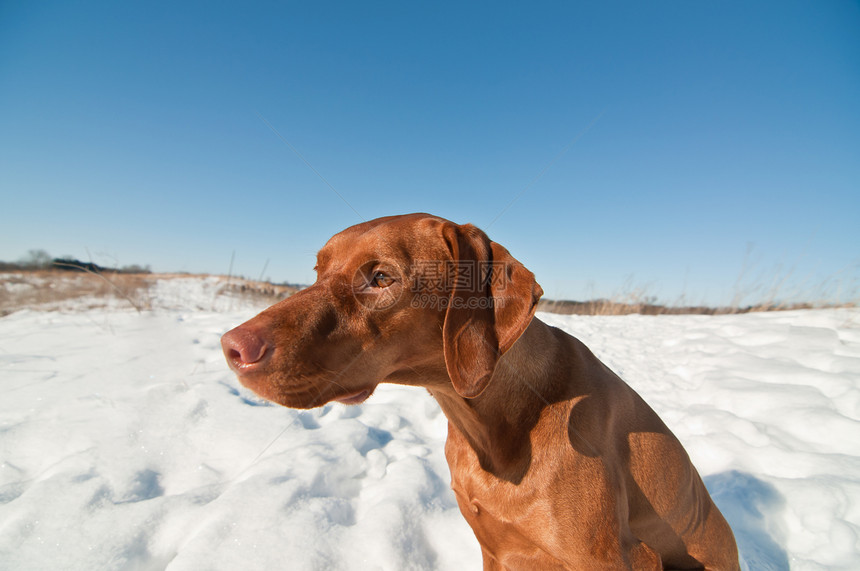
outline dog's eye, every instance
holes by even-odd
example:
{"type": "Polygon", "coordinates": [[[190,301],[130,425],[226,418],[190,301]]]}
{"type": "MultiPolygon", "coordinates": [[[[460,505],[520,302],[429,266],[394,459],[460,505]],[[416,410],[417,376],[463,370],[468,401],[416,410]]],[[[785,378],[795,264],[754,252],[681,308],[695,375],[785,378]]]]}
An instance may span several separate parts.
{"type": "Polygon", "coordinates": [[[371,284],[375,287],[384,288],[388,287],[393,284],[394,280],[391,276],[381,271],[375,271],[371,279],[371,284]]]}

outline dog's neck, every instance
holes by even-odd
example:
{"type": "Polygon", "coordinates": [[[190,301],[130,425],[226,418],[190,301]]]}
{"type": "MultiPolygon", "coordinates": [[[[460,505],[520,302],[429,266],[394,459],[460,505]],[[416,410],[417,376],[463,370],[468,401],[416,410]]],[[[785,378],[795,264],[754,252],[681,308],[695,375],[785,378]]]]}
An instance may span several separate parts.
{"type": "Polygon", "coordinates": [[[551,372],[559,363],[560,343],[553,329],[534,318],[526,331],[507,353],[500,358],[488,388],[479,396],[472,399],[463,398],[455,392],[450,382],[428,387],[450,422],[449,431],[458,431],[448,438],[464,438],[475,452],[483,469],[501,478],[518,483],[526,473],[532,460],[530,433],[544,414],[554,414],[549,409],[552,405],[570,397],[571,387],[554,385],[551,372]]]}

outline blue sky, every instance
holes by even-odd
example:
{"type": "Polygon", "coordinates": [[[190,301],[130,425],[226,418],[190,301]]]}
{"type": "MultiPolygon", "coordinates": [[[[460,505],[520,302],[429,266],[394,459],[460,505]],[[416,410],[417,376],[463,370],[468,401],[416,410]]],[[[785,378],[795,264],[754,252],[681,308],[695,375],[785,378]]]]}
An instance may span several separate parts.
{"type": "Polygon", "coordinates": [[[14,260],[37,248],[109,265],[150,264],[154,270],[227,273],[233,256],[233,273],[300,283],[313,282],[314,254],[330,235],[354,223],[384,215],[424,211],[480,226],[534,271],[550,298],[611,297],[641,291],[667,302],[720,303],[772,296],[857,297],[860,265],[860,3],[845,0],[732,2],[682,1],[579,2],[7,2],[0,5],[0,260],[14,260]],[[284,141],[298,150],[335,191],[298,157],[284,141]]]}

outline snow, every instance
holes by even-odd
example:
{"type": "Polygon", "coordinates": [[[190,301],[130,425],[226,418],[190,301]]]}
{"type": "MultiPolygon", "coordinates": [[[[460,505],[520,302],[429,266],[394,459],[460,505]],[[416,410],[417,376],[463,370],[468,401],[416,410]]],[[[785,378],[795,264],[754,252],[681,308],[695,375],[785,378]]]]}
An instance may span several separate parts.
{"type": "MultiPolygon", "coordinates": [[[[481,569],[479,546],[456,508],[443,451],[447,422],[425,390],[384,385],[363,406],[328,405],[310,412],[268,405],[242,389],[224,364],[219,335],[261,310],[238,298],[221,295],[216,282],[192,277],[159,281],[150,291],[150,310],[139,313],[126,304],[65,306],[57,311],[20,310],[0,319],[0,568],[5,569],[361,569],[481,569]]],[[[858,569],[860,558],[860,309],[833,309],[723,316],[589,317],[542,314],[538,317],[579,337],[653,406],[684,444],[736,534],[747,569],[858,569]]]]}

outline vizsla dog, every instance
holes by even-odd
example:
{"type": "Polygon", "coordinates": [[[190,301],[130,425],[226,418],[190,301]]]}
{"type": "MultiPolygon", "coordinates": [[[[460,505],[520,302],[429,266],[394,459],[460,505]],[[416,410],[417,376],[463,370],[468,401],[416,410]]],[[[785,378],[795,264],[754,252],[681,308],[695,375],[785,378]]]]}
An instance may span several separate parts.
{"type": "Polygon", "coordinates": [[[288,407],[311,408],[333,401],[356,405],[369,397],[380,382],[423,386],[435,397],[449,421],[446,451],[456,498],[482,549],[484,569],[535,570],[564,569],[738,569],[738,553],[732,533],[678,440],[645,402],[575,338],[533,317],[542,291],[531,272],[478,229],[423,213],[375,219],[349,228],[332,237],[317,255],[317,282],[222,336],[223,353],[242,384],[265,398],[288,407]]]}

